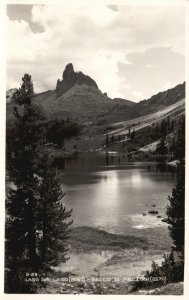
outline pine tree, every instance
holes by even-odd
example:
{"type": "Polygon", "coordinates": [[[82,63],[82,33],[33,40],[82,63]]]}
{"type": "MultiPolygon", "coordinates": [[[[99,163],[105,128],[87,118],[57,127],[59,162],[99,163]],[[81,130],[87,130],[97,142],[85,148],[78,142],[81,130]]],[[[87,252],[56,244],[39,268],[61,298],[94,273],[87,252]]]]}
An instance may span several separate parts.
{"type": "Polygon", "coordinates": [[[135,137],[135,131],[133,127],[133,130],[131,134],[130,135],[131,139],[134,139],[135,137]]]}
{"type": "Polygon", "coordinates": [[[17,284],[19,274],[24,267],[31,268],[29,267],[35,268],[37,264],[36,241],[35,231],[36,229],[35,223],[36,197],[36,185],[38,181],[36,176],[37,172],[37,163],[40,153],[39,149],[43,139],[43,134],[41,130],[41,123],[44,119],[44,116],[40,108],[31,104],[31,98],[33,94],[33,85],[30,76],[26,73],[22,79],[23,83],[16,93],[16,100],[20,107],[14,107],[15,124],[17,135],[13,151],[8,158],[8,173],[10,181],[14,183],[15,189],[11,189],[7,197],[6,202],[6,268],[9,270],[8,277],[9,284],[8,291],[10,287],[13,292],[21,287],[17,284]]]}
{"type": "Polygon", "coordinates": [[[20,88],[16,90],[14,94],[14,98],[17,103],[21,105],[24,104],[31,104],[31,100],[34,93],[33,88],[33,83],[31,77],[31,75],[27,74],[25,74],[22,79],[22,83],[20,88]]]}
{"type": "Polygon", "coordinates": [[[168,115],[167,120],[167,126],[169,130],[170,122],[170,117],[168,115]]]}
{"type": "Polygon", "coordinates": [[[128,137],[130,137],[130,132],[131,134],[130,130],[131,132],[131,128],[129,126],[128,133],[128,137]]]}
{"type": "Polygon", "coordinates": [[[179,163],[177,167],[177,177],[178,177],[176,186],[173,188],[171,197],[170,195],[169,198],[169,202],[170,202],[167,208],[166,215],[167,213],[167,222],[169,225],[169,229],[170,235],[173,241],[175,250],[180,252],[182,257],[184,254],[184,231],[185,223],[184,219],[185,213],[185,169],[184,160],[182,159],[179,163]]]}
{"type": "Polygon", "coordinates": [[[174,120],[173,119],[171,125],[171,129],[174,133],[174,120]]]}
{"type": "MultiPolygon", "coordinates": [[[[9,238],[10,243],[15,237],[14,227],[15,229],[15,222],[17,225],[17,230],[19,227],[19,223],[25,232],[20,231],[20,235],[25,237],[24,241],[28,249],[28,257],[33,264],[36,258],[35,243],[35,237],[34,214],[36,202],[35,197],[35,188],[37,180],[35,176],[37,172],[37,163],[39,152],[39,146],[43,139],[43,135],[40,128],[41,123],[44,119],[44,116],[40,108],[34,105],[31,105],[31,100],[29,100],[33,94],[33,86],[29,75],[25,74],[23,78],[23,83],[17,93],[17,101],[20,94],[20,100],[17,102],[22,103],[20,109],[14,106],[14,115],[16,119],[15,124],[18,136],[15,144],[14,153],[11,153],[11,157],[8,158],[9,162],[9,168],[8,172],[10,179],[16,187],[16,190],[11,190],[6,202],[7,214],[12,217],[7,220],[8,233],[11,235],[11,230],[10,232],[11,225],[13,230],[12,234],[9,238]],[[31,88],[28,87],[31,82],[31,88]],[[25,219],[28,216],[29,221],[25,219]],[[26,83],[26,79],[30,80],[26,83]],[[26,101],[23,100],[25,96],[26,101]]],[[[17,240],[20,240],[18,231],[17,240]]]]}
{"type": "Polygon", "coordinates": [[[16,93],[19,106],[14,107],[15,125],[17,133],[14,150],[8,157],[8,173],[10,181],[14,183],[15,188],[10,189],[6,202],[6,279],[5,288],[6,292],[17,293],[32,291],[32,287],[24,282],[23,273],[27,271],[37,271],[57,264],[59,261],[58,257],[61,257],[61,262],[65,262],[67,259],[66,255],[67,249],[65,242],[69,236],[69,225],[72,223],[66,220],[71,216],[71,211],[67,212],[61,203],[63,194],[56,178],[55,173],[48,162],[48,156],[44,146],[45,140],[45,132],[43,128],[43,124],[45,117],[42,109],[31,102],[33,93],[33,86],[30,75],[25,74],[23,78],[23,82],[20,88],[16,93]],[[61,250],[62,256],[58,255],[61,250]]]}
{"type": "Polygon", "coordinates": [[[169,224],[169,228],[170,236],[172,237],[174,245],[174,249],[180,253],[181,257],[185,256],[184,255],[184,239],[185,217],[185,128],[184,117],[180,123],[178,131],[178,139],[176,145],[177,157],[179,160],[177,167],[177,185],[173,188],[171,197],[169,195],[169,204],[166,211],[167,217],[167,223],[169,224]]]}
{"type": "Polygon", "coordinates": [[[161,130],[160,128],[161,136],[162,140],[165,140],[167,132],[167,124],[164,118],[161,123],[161,130]]]}
{"type": "Polygon", "coordinates": [[[111,138],[111,142],[113,145],[114,141],[114,135],[112,135],[111,138]]]}
{"type": "Polygon", "coordinates": [[[159,154],[160,155],[165,155],[167,152],[167,147],[165,145],[165,141],[163,137],[162,137],[159,144],[157,145],[156,150],[159,154]]]}
{"type": "Polygon", "coordinates": [[[183,117],[179,120],[179,124],[177,132],[176,146],[175,151],[175,158],[178,159],[182,159],[185,155],[185,118],[183,117]]]}
{"type": "Polygon", "coordinates": [[[69,238],[70,230],[69,228],[72,223],[69,219],[71,215],[72,210],[68,211],[67,212],[61,201],[64,195],[56,178],[55,170],[50,165],[46,165],[45,174],[41,177],[41,181],[39,187],[39,207],[37,208],[38,214],[38,222],[37,229],[38,227],[39,244],[38,246],[41,264],[42,269],[49,269],[50,266],[55,266],[59,263],[65,262],[69,259],[66,255],[68,250],[66,240],[69,238]]]}

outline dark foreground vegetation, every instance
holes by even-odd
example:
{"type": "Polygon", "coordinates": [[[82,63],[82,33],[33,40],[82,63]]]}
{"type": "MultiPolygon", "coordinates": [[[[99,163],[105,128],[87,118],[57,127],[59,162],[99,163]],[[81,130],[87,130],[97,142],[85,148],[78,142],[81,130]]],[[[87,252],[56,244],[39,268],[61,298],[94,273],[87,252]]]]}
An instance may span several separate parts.
{"type": "Polygon", "coordinates": [[[65,262],[68,260],[67,253],[67,240],[69,237],[70,226],[72,222],[70,219],[71,211],[67,211],[61,202],[64,195],[56,178],[55,171],[48,158],[48,154],[44,146],[46,142],[46,136],[44,128],[45,116],[41,108],[31,103],[31,98],[33,94],[33,86],[31,76],[25,74],[23,78],[21,87],[17,90],[16,97],[18,107],[14,106],[15,125],[16,137],[14,141],[14,147],[10,148],[9,139],[7,146],[7,169],[9,180],[15,186],[9,190],[6,201],[5,263],[5,293],[36,293],[35,286],[28,280],[27,276],[33,274],[41,274],[46,271],[51,272],[51,266],[55,266],[60,262],[65,262]]]}
{"type": "Polygon", "coordinates": [[[137,282],[133,285],[133,289],[146,288],[152,288],[157,287],[162,285],[162,281],[157,279],[164,277],[166,278],[166,283],[184,282],[184,248],[185,226],[185,126],[184,121],[180,125],[178,132],[177,146],[175,146],[175,156],[178,160],[177,167],[177,182],[175,187],[173,188],[171,196],[168,196],[169,204],[166,209],[166,213],[167,217],[164,221],[168,223],[168,228],[171,239],[172,237],[173,244],[169,255],[164,255],[164,257],[161,265],[159,265],[153,261],[151,270],[145,273],[145,280],[137,282]],[[156,278],[156,280],[152,281],[149,279],[156,278]]]}

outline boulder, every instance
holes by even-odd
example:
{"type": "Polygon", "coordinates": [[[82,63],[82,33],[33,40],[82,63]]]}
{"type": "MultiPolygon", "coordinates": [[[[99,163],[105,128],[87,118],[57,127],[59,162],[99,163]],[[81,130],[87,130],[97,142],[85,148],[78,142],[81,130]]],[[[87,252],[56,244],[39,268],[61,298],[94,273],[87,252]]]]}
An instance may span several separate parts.
{"type": "Polygon", "coordinates": [[[150,214],[158,214],[158,211],[154,210],[151,210],[147,212],[150,214]]]}

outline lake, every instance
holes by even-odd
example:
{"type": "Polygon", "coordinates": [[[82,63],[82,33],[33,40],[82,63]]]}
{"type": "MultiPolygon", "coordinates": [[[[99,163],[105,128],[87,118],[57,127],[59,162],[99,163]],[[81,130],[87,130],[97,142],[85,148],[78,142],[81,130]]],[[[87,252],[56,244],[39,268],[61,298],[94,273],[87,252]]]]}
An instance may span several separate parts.
{"type": "MultiPolygon", "coordinates": [[[[145,230],[161,227],[162,229],[168,225],[160,220],[165,217],[165,209],[168,202],[168,198],[176,181],[176,175],[173,167],[159,165],[155,162],[128,162],[125,157],[116,153],[96,152],[90,152],[86,153],[81,153],[65,159],[59,163],[59,179],[62,189],[66,194],[62,200],[67,209],[73,208],[72,217],[74,221],[74,227],[81,226],[87,226],[96,227],[112,233],[129,234],[139,232],[145,232],[145,230]],[[147,212],[151,210],[157,210],[159,215],[152,215],[147,212]]],[[[152,234],[159,234],[159,230],[152,234]]]]}

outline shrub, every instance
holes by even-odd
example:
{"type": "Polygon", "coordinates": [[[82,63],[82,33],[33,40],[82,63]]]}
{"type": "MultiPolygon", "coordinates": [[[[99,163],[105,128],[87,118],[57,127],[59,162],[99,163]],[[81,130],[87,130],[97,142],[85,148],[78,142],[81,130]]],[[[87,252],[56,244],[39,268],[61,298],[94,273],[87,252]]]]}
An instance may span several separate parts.
{"type": "Polygon", "coordinates": [[[184,277],[184,263],[181,259],[177,260],[174,257],[173,250],[170,254],[166,255],[165,255],[160,267],[157,263],[156,264],[153,260],[152,264],[151,268],[153,268],[149,271],[147,270],[144,276],[144,280],[137,281],[133,283],[133,290],[136,290],[140,288],[149,288],[149,289],[158,287],[164,285],[168,283],[172,283],[176,282],[183,281],[184,277]]]}

